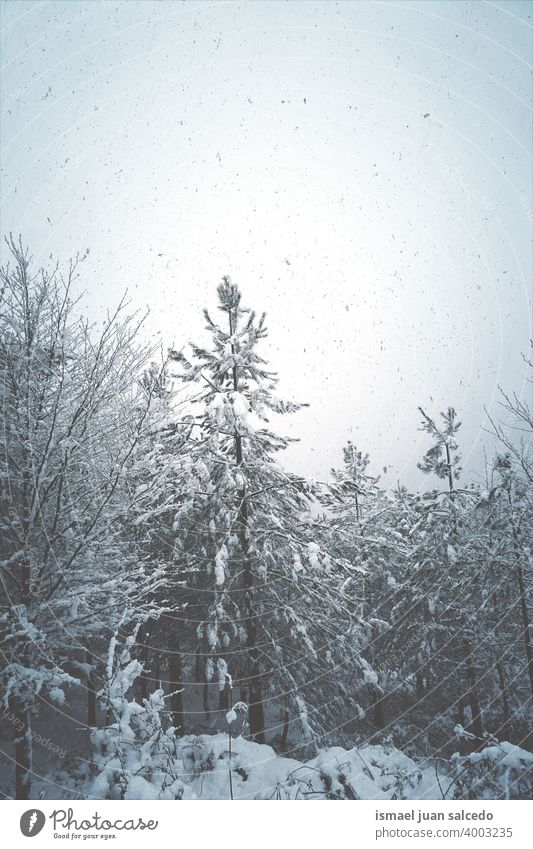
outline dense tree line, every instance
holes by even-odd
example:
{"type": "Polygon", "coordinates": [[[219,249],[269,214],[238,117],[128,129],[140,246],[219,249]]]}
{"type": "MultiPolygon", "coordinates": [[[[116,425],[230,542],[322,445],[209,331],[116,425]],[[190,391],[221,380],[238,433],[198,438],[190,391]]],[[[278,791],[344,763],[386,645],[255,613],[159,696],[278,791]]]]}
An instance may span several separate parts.
{"type": "Polygon", "coordinates": [[[0,271],[0,371],[3,427],[0,436],[0,620],[2,705],[15,719],[16,797],[31,798],[31,723],[47,706],[68,711],[68,694],[75,687],[85,692],[87,727],[120,725],[124,695],[133,691],[140,705],[161,693],[171,734],[223,727],[226,720],[258,742],[269,741],[279,752],[326,743],[385,739],[416,754],[437,758],[450,755],[458,727],[466,750],[500,737],[528,748],[533,690],[533,653],[529,598],[533,535],[533,413],[520,398],[502,393],[502,421],[491,421],[497,449],[481,484],[462,482],[460,423],[452,406],[437,421],[420,408],[421,424],[429,443],[419,468],[434,480],[435,487],[423,493],[383,489],[366,453],[349,441],[329,481],[318,484],[286,471],[281,460],[290,440],[278,435],[268,419],[297,414],[301,404],[276,397],[277,378],[260,354],[267,321],[243,305],[238,287],[225,277],[217,289],[219,320],[203,312],[210,343],[170,351],[163,359],[143,341],[143,318],[128,315],[125,303],[97,329],[83,319],[74,292],[79,267],[36,269],[23,245],[10,238],[11,262],[0,271]]]}

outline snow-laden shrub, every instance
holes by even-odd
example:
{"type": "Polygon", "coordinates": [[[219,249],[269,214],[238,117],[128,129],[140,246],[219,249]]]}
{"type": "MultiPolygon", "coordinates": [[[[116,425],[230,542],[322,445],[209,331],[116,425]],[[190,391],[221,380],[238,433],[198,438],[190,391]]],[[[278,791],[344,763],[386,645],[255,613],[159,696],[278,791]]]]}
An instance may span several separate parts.
{"type": "Polygon", "coordinates": [[[434,770],[425,766],[418,765],[398,749],[391,746],[377,745],[366,745],[348,750],[338,747],[323,749],[302,767],[309,775],[314,791],[314,798],[347,799],[408,799],[439,798],[440,796],[434,770]]]}
{"type": "Polygon", "coordinates": [[[446,798],[465,799],[531,799],[533,792],[533,754],[508,742],[500,742],[491,739],[482,749],[462,756],[458,753],[451,756],[451,776],[453,783],[444,794],[446,798]]]}
{"type": "Polygon", "coordinates": [[[183,785],[176,772],[179,761],[174,727],[165,721],[165,695],[160,688],[141,704],[134,700],[129,702],[128,694],[143,668],[141,663],[131,657],[130,651],[135,644],[136,632],[126,640],[126,647],[116,659],[117,640],[115,636],[110,642],[106,673],[106,686],[98,693],[109,719],[104,729],[94,729],[91,734],[91,741],[95,749],[94,762],[98,770],[98,775],[89,786],[88,795],[108,799],[177,799],[182,797],[183,785]]]}
{"type": "Polygon", "coordinates": [[[179,777],[180,764],[174,728],[170,725],[165,730],[163,726],[164,708],[164,695],[162,690],[158,690],[141,704],[124,699],[114,722],[106,728],[92,732],[91,738],[96,751],[94,760],[100,772],[88,791],[91,796],[109,799],[180,799],[183,793],[183,784],[179,777]]]}

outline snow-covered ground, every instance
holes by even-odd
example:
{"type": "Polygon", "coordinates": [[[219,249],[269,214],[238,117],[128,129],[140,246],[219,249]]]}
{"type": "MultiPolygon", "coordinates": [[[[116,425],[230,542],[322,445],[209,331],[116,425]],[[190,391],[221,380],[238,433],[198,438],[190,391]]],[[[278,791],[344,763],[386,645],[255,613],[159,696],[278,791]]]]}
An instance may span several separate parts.
{"type": "MultiPolygon", "coordinates": [[[[370,799],[382,800],[405,799],[441,799],[442,795],[434,766],[420,766],[396,748],[378,745],[357,747],[348,750],[338,747],[321,749],[315,757],[305,762],[277,755],[270,746],[258,744],[239,737],[230,741],[227,734],[184,736],[177,741],[172,782],[166,771],[159,771],[148,763],[148,753],[133,748],[126,768],[125,789],[123,770],[117,783],[117,762],[109,761],[98,777],[87,785],[87,797],[112,798],[122,791],[126,799],[370,799]]],[[[445,776],[440,776],[441,785],[445,787],[450,784],[445,776]]]]}

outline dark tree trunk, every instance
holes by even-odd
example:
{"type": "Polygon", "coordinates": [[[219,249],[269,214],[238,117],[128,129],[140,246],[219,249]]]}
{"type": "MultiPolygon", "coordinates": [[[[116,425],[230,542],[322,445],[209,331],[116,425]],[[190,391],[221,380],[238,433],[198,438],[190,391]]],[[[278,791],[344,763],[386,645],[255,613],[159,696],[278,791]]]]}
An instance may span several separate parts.
{"type": "MultiPolygon", "coordinates": [[[[468,700],[466,696],[462,696],[457,705],[457,723],[466,728],[467,724],[467,718],[466,711],[468,704],[468,700]]],[[[461,755],[465,755],[471,752],[472,748],[471,744],[462,734],[457,741],[453,738],[454,745],[457,745],[461,755]]]]}
{"type": "Polygon", "coordinates": [[[517,564],[517,578],[520,595],[520,605],[523,628],[523,635],[531,693],[533,697],[533,649],[531,641],[531,624],[530,624],[523,570],[520,561],[517,564]]]}
{"type": "MultiPolygon", "coordinates": [[[[89,727],[96,727],[96,709],[97,705],[96,696],[96,687],[94,679],[94,669],[91,669],[87,676],[87,723],[89,727]]],[[[87,649],[86,656],[86,663],[92,666],[92,657],[91,652],[87,649]]]]}
{"type": "Polygon", "coordinates": [[[172,724],[176,730],[180,729],[183,735],[183,721],[185,715],[183,709],[183,694],[180,682],[181,670],[181,664],[176,658],[172,658],[169,664],[169,676],[171,680],[172,694],[170,698],[170,711],[172,718],[172,724]]]}
{"type": "Polygon", "coordinates": [[[140,679],[140,691],[141,699],[144,700],[148,699],[148,678],[146,674],[146,666],[143,666],[143,673],[140,679]]]}
{"type": "Polygon", "coordinates": [[[197,684],[202,683],[203,679],[202,666],[202,660],[201,655],[197,652],[195,656],[195,679],[197,684]]]}
{"type": "Polygon", "coordinates": [[[466,723],[466,707],[467,703],[464,697],[460,699],[457,705],[457,723],[462,724],[463,728],[466,723]]]}
{"type": "Polygon", "coordinates": [[[203,706],[206,717],[209,718],[210,714],[209,699],[209,683],[205,679],[202,688],[203,702],[203,706]]]}
{"type": "Polygon", "coordinates": [[[162,684],[161,679],[161,669],[160,656],[156,652],[154,659],[154,689],[161,688],[162,684]]]}
{"type": "MultiPolygon", "coordinates": [[[[13,706],[15,733],[15,799],[26,800],[31,798],[32,766],[32,738],[31,715],[29,707],[21,700],[15,698],[13,706]]],[[[25,556],[22,565],[22,599],[29,614],[32,596],[32,572],[29,558],[25,556]]],[[[29,664],[28,652],[28,644],[25,644],[20,654],[20,661],[22,665],[29,664]]]]}
{"type": "Polygon", "coordinates": [[[184,717],[182,685],[182,660],[179,641],[175,638],[171,646],[171,652],[169,658],[169,686],[171,694],[170,700],[170,704],[172,723],[177,732],[180,729],[183,734],[184,717]]]}
{"type": "Polygon", "coordinates": [[[386,724],[385,720],[383,703],[384,697],[382,689],[376,686],[377,687],[372,687],[373,711],[374,717],[374,723],[378,729],[384,729],[386,724]]]}
{"type": "Polygon", "coordinates": [[[209,683],[206,676],[206,666],[205,659],[198,653],[197,658],[196,673],[197,671],[198,680],[202,682],[202,696],[204,712],[207,719],[210,717],[209,692],[209,683]]]}
{"type": "Polygon", "coordinates": [[[507,728],[510,720],[510,711],[507,686],[506,684],[504,666],[502,660],[502,655],[499,649],[499,636],[500,632],[499,623],[499,615],[497,599],[497,594],[493,593],[493,603],[495,618],[495,634],[497,646],[498,660],[497,658],[496,667],[502,703],[502,717],[503,721],[502,725],[503,729],[507,728]]]}
{"type": "Polygon", "coordinates": [[[148,646],[146,644],[147,634],[144,626],[141,626],[138,633],[137,642],[139,646],[139,653],[140,659],[143,669],[139,679],[141,699],[146,700],[148,697],[148,676],[149,654],[148,646]]]}
{"type": "MultiPolygon", "coordinates": [[[[238,512],[239,536],[243,570],[244,605],[247,654],[247,678],[248,696],[249,722],[252,739],[259,743],[265,743],[264,725],[265,727],[262,680],[257,645],[257,618],[254,607],[253,598],[253,576],[252,563],[249,554],[248,525],[248,506],[246,492],[243,487],[239,492],[239,508],[238,512]]],[[[242,438],[239,433],[235,431],[235,456],[237,467],[243,464],[242,438]]],[[[239,388],[237,366],[233,366],[233,386],[236,393],[239,388]]],[[[230,335],[234,333],[233,320],[230,312],[230,335]]]]}
{"type": "Polygon", "coordinates": [[[87,723],[89,727],[96,727],[96,693],[90,677],[87,684],[88,688],[87,713],[87,723]]]}
{"type": "Polygon", "coordinates": [[[264,711],[261,675],[257,645],[257,620],[253,603],[253,580],[252,565],[248,553],[248,517],[246,495],[242,490],[239,515],[241,550],[243,554],[243,577],[246,643],[248,654],[247,662],[248,667],[247,674],[250,731],[254,740],[259,743],[265,743],[264,726],[264,711]]]}
{"type": "Polygon", "coordinates": [[[454,498],[454,494],[453,473],[452,467],[451,456],[449,446],[447,442],[445,442],[445,448],[447,463],[447,469],[449,489],[452,499],[454,498]]]}
{"type": "Polygon", "coordinates": [[[464,639],[463,644],[465,659],[465,669],[468,686],[468,699],[472,716],[471,725],[472,733],[481,738],[483,734],[481,712],[477,692],[477,681],[475,671],[472,662],[472,652],[469,641],[464,639]]]}
{"type": "Polygon", "coordinates": [[[472,717],[472,733],[481,738],[483,733],[480,707],[478,702],[476,690],[474,689],[469,692],[469,700],[472,717]]]}
{"type": "Polygon", "coordinates": [[[223,689],[219,690],[219,710],[224,711],[228,711],[230,707],[231,690],[228,681],[224,685],[223,689]]]}
{"type": "Polygon", "coordinates": [[[283,728],[280,743],[280,747],[281,751],[285,751],[287,749],[289,728],[290,714],[289,710],[288,699],[286,699],[284,709],[283,724],[283,728]]]}
{"type": "Polygon", "coordinates": [[[16,789],[16,800],[25,800],[29,799],[31,795],[32,751],[31,716],[29,709],[23,704],[19,702],[15,702],[13,712],[15,717],[14,722],[16,730],[15,745],[15,759],[16,767],[15,771],[16,789]]]}
{"type": "Polygon", "coordinates": [[[496,665],[502,702],[502,708],[503,728],[507,727],[510,720],[510,709],[507,688],[505,681],[504,669],[501,660],[496,665]]]}

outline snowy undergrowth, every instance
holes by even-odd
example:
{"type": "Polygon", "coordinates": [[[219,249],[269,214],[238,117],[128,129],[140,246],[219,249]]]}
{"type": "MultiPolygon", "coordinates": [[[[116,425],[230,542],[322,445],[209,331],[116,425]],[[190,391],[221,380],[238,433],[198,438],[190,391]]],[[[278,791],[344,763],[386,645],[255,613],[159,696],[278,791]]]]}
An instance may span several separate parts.
{"type": "Polygon", "coordinates": [[[91,736],[95,751],[91,773],[84,775],[78,785],[82,795],[93,798],[134,800],[139,799],[341,799],[410,800],[454,798],[529,798],[533,790],[533,755],[516,746],[490,738],[480,740],[459,725],[454,729],[459,740],[478,749],[467,754],[456,754],[448,761],[417,763],[400,750],[390,745],[366,745],[349,749],[334,747],[320,749],[315,757],[305,762],[277,755],[272,747],[229,734],[237,731],[238,715],[246,716],[246,705],[240,701],[227,712],[228,734],[176,736],[164,701],[170,697],[159,689],[141,704],[128,700],[132,685],[143,666],[131,657],[130,650],[135,639],[131,636],[114,669],[116,645],[112,640],[109,654],[107,687],[99,693],[111,721],[104,729],[94,729],[91,736]]]}
{"type": "Polygon", "coordinates": [[[101,773],[87,786],[87,795],[94,798],[151,799],[374,799],[436,799],[441,797],[434,769],[421,768],[399,750],[376,745],[346,750],[340,747],[323,748],[316,757],[304,763],[290,758],[278,756],[270,746],[255,743],[240,737],[231,741],[231,754],[227,734],[174,737],[173,728],[159,735],[156,754],[153,736],[141,746],[132,745],[128,737],[120,741],[115,735],[114,755],[108,759],[100,751],[101,773]]]}
{"type": "Polygon", "coordinates": [[[168,721],[163,690],[158,690],[141,704],[128,698],[133,682],[143,667],[129,654],[134,639],[130,637],[115,669],[115,642],[111,643],[108,664],[108,683],[100,695],[112,721],[104,729],[94,729],[91,736],[95,751],[93,763],[98,775],[86,776],[82,792],[89,797],[111,799],[412,799],[443,797],[433,768],[422,768],[396,748],[377,745],[346,750],[340,747],[324,748],[312,759],[304,763],[291,758],[278,756],[270,746],[253,742],[241,736],[230,737],[240,708],[247,710],[242,702],[227,712],[228,734],[177,736],[168,721]]]}
{"type": "Polygon", "coordinates": [[[470,799],[531,799],[533,795],[533,754],[506,741],[499,742],[494,740],[481,749],[464,756],[456,754],[451,757],[452,768],[450,772],[452,780],[445,792],[445,798],[470,799]]]}

